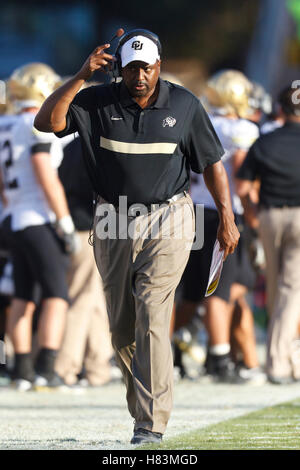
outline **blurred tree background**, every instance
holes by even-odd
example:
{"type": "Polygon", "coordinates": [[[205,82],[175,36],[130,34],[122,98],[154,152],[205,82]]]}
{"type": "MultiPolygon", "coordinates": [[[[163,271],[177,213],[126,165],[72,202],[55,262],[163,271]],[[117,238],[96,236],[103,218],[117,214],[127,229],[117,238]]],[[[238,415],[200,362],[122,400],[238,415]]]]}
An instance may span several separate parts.
{"type": "MultiPolygon", "coordinates": [[[[133,0],[128,3],[121,0],[114,0],[114,9],[122,20],[122,25],[126,30],[139,25],[158,33],[164,46],[164,56],[168,58],[198,58],[210,69],[216,68],[220,65],[242,65],[245,51],[251,38],[258,12],[259,0],[214,0],[213,2],[205,0],[153,0],[147,4],[138,0],[133,0]]],[[[99,6],[99,15],[100,25],[105,29],[106,19],[111,17],[111,7],[99,6]]]]}
{"type": "MultiPolygon", "coordinates": [[[[264,83],[272,92],[274,73],[278,78],[276,87],[283,81],[281,69],[284,54],[292,67],[289,77],[299,72],[300,54],[299,20],[300,16],[300,0],[153,0],[147,3],[140,0],[105,2],[101,0],[96,1],[64,0],[57,1],[11,0],[7,3],[0,2],[0,47],[2,52],[0,66],[0,78],[7,78],[16,67],[28,62],[39,61],[49,63],[61,76],[69,76],[76,72],[91,51],[98,45],[110,40],[117,28],[122,27],[127,31],[139,27],[152,30],[160,36],[163,48],[163,70],[176,74],[193,91],[198,94],[204,81],[209,74],[221,68],[236,68],[247,72],[250,77],[264,83]],[[286,48],[285,36],[295,28],[286,48]],[[282,44],[282,57],[278,55],[279,43],[282,44]],[[281,36],[276,33],[284,30],[281,36]]],[[[98,74],[95,78],[103,80],[105,75],[98,74]]],[[[113,53],[116,46],[116,41],[112,46],[113,53]]]]}
{"type": "Polygon", "coordinates": [[[128,3],[121,0],[114,0],[114,11],[118,11],[118,18],[111,19],[112,7],[98,4],[100,31],[104,31],[108,27],[112,36],[113,30],[121,25],[126,31],[139,26],[156,32],[160,37],[163,47],[163,60],[162,69],[175,74],[182,80],[184,84],[197,94],[201,92],[201,86],[208,74],[220,68],[229,67],[243,69],[253,31],[258,13],[259,0],[214,0],[213,2],[205,0],[153,0],[147,4],[138,0],[134,0],[128,3]]]}
{"type": "Polygon", "coordinates": [[[105,42],[113,35],[115,29],[121,26],[126,30],[138,27],[150,29],[160,36],[163,47],[163,58],[168,59],[198,59],[207,70],[213,70],[221,66],[231,66],[242,67],[257,15],[259,0],[216,0],[212,2],[203,0],[153,0],[147,4],[139,0],[106,2],[102,1],[28,1],[24,2],[12,0],[8,3],[1,2],[0,11],[0,45],[2,51],[7,51],[2,58],[0,72],[1,78],[7,75],[22,62],[33,60],[45,60],[62,74],[69,74],[74,72],[93,48],[100,43],[105,42]]]}

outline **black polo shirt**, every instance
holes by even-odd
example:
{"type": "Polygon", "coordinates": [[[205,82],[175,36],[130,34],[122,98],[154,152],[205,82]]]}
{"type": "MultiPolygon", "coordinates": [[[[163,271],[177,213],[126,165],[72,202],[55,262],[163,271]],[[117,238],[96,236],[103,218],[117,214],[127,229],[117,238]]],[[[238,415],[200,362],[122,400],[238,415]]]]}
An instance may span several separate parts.
{"type": "Polygon", "coordinates": [[[300,206],[300,123],[287,122],[284,126],[272,132],[259,137],[250,149],[246,158],[237,175],[241,179],[251,180],[260,179],[261,184],[260,189],[260,205],[266,207],[300,206]]]}
{"type": "Polygon", "coordinates": [[[159,92],[157,101],[143,110],[132,98],[123,82],[115,83],[87,88],[78,93],[71,104],[67,116],[67,124],[64,130],[56,134],[59,138],[77,131],[81,137],[85,161],[95,192],[111,203],[118,205],[120,195],[127,196],[129,204],[138,203],[149,204],[162,202],[176,194],[188,189],[190,167],[199,174],[208,166],[218,161],[224,152],[219,140],[205,111],[198,99],[190,92],[184,88],[159,79],[159,92]]]}

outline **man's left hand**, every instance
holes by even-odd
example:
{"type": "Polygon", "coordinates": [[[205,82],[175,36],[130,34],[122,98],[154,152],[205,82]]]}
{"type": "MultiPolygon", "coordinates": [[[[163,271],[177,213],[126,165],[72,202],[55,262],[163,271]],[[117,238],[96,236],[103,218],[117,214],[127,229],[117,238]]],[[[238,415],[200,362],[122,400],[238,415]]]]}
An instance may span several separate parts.
{"type": "Polygon", "coordinates": [[[224,261],[228,255],[233,253],[238,244],[239,238],[240,238],[240,234],[236,225],[232,217],[221,217],[217,233],[217,238],[220,244],[221,249],[224,250],[224,261]]]}

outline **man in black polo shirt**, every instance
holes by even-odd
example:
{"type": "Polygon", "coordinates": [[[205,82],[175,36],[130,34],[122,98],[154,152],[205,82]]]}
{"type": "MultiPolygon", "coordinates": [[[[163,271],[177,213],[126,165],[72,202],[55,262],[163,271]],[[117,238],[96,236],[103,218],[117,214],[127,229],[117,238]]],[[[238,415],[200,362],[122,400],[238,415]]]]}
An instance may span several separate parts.
{"type": "Polygon", "coordinates": [[[99,196],[94,225],[94,251],[96,262],[104,283],[113,345],[126,383],[128,408],[135,421],[132,443],[161,442],[172,408],[173,364],[169,333],[169,327],[175,291],[187,262],[194,235],[194,215],[192,202],[188,194],[190,168],[199,173],[204,173],[206,183],[214,197],[220,214],[218,238],[225,257],[235,249],[239,235],[234,222],[226,173],[220,158],[223,153],[223,149],[207,116],[198,99],[187,90],[159,78],[161,46],[158,37],[149,31],[135,30],[122,37],[115,53],[123,80],[109,85],[91,87],[76,94],[84,82],[95,70],[104,68],[115,58],[106,52],[109,44],[97,48],[89,57],[79,72],[53,94],[45,103],[35,122],[37,128],[46,132],[55,131],[60,137],[78,130],[82,140],[84,157],[94,189],[99,196]],[[108,233],[101,229],[104,220],[107,213],[108,233]]]}
{"type": "Polygon", "coordinates": [[[239,185],[239,194],[245,202],[245,207],[249,206],[248,196],[255,180],[260,179],[259,212],[259,231],[264,247],[266,258],[267,303],[268,312],[271,317],[268,335],[267,362],[267,372],[270,381],[274,383],[288,383],[296,379],[300,379],[300,362],[296,352],[300,314],[300,152],[300,105],[297,98],[300,93],[290,87],[281,92],[279,101],[286,118],[286,124],[273,132],[260,137],[250,149],[246,159],[237,176],[242,180],[239,185]]]}

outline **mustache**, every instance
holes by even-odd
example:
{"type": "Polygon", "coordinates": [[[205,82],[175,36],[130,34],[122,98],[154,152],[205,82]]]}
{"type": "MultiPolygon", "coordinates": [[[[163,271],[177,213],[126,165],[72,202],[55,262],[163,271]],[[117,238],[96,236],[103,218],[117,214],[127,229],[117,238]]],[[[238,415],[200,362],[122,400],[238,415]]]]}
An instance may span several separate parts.
{"type": "Polygon", "coordinates": [[[139,86],[143,85],[147,86],[147,82],[143,81],[135,81],[131,84],[134,86],[139,86]]]}

